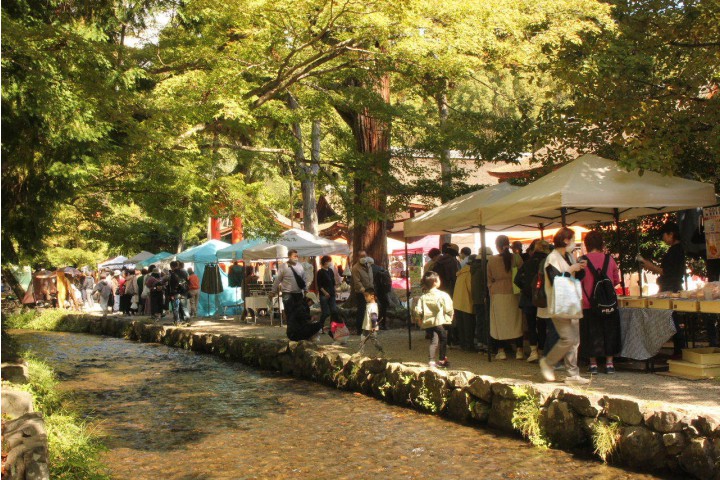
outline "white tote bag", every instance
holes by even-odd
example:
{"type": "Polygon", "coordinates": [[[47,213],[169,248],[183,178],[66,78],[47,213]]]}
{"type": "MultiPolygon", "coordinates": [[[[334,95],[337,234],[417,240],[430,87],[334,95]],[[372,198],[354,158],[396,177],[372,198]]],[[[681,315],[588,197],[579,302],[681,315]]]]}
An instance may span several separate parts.
{"type": "Polygon", "coordinates": [[[577,319],[582,317],[582,297],[581,282],[571,276],[560,275],[555,277],[553,284],[553,300],[550,311],[552,317],[577,319]]]}

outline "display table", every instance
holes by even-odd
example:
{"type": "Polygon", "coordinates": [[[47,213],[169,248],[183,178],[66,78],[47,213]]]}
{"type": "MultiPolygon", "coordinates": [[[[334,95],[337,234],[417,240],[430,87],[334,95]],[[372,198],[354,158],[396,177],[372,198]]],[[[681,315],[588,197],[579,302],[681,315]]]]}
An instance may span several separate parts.
{"type": "Polygon", "coordinates": [[[647,360],[655,356],[666,342],[672,338],[676,331],[672,316],[674,310],[666,310],[643,308],[620,308],[620,317],[622,349],[619,356],[637,360],[647,360]]]}

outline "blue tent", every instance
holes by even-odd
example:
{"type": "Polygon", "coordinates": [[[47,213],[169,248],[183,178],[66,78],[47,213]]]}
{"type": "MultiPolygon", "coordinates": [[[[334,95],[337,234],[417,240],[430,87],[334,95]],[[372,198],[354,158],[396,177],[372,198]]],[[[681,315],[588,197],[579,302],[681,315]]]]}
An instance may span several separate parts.
{"type": "Polygon", "coordinates": [[[135,264],[135,268],[142,268],[164,260],[169,258],[173,256],[173,254],[168,252],[163,251],[152,256],[135,264]]]}
{"type": "MultiPolygon", "coordinates": [[[[217,240],[210,240],[202,244],[191,248],[177,255],[177,260],[188,263],[193,263],[195,272],[198,276],[202,286],[202,280],[206,264],[218,264],[217,252],[222,249],[231,246],[228,243],[217,240]]],[[[216,315],[219,306],[235,304],[240,298],[240,288],[229,288],[227,274],[220,269],[221,280],[223,288],[223,292],[216,294],[208,294],[201,292],[198,301],[198,316],[204,317],[216,315]]]]}
{"type": "Polygon", "coordinates": [[[232,245],[228,247],[218,250],[216,254],[218,260],[238,260],[242,259],[242,253],[245,249],[253,247],[263,242],[265,239],[246,239],[232,245]]]}

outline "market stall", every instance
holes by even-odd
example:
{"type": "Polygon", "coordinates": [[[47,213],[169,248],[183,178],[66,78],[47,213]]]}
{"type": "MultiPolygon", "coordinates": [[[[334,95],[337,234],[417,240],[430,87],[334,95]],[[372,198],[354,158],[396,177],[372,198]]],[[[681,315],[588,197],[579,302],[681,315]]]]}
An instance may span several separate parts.
{"type": "Polygon", "coordinates": [[[171,253],[163,251],[153,255],[143,260],[137,262],[135,265],[136,268],[141,269],[147,267],[151,265],[155,265],[161,269],[169,266],[169,262],[175,258],[175,255],[171,253]]]}
{"type": "Polygon", "coordinates": [[[228,288],[228,275],[219,268],[217,254],[219,250],[230,246],[230,244],[217,240],[210,240],[204,243],[177,254],[176,259],[186,263],[192,263],[201,283],[201,289],[198,302],[198,316],[205,317],[212,316],[218,313],[223,304],[234,302],[236,297],[240,293],[228,288]]]}

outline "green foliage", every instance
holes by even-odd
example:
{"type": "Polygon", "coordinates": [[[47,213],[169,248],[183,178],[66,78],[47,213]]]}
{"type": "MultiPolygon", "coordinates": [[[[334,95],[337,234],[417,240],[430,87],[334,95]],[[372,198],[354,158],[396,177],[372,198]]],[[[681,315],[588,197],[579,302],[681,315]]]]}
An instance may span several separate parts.
{"type": "Polygon", "coordinates": [[[541,406],[536,393],[526,386],[514,386],[513,391],[516,397],[515,408],[513,412],[512,425],[516,429],[535,446],[545,448],[550,446],[549,442],[540,424],[541,406]]]}
{"type": "Polygon", "coordinates": [[[87,325],[85,320],[60,309],[33,309],[4,316],[5,322],[4,328],[13,329],[23,329],[47,331],[84,332],[87,325]]]}
{"type": "Polygon", "coordinates": [[[591,424],[593,447],[594,445],[594,452],[606,463],[614,453],[621,434],[621,426],[619,422],[605,422],[597,421],[591,424]]]}
{"type": "Polygon", "coordinates": [[[65,398],[58,388],[58,383],[55,373],[49,365],[35,357],[29,352],[24,352],[23,357],[27,360],[29,369],[29,383],[24,385],[13,385],[13,388],[25,390],[33,395],[35,410],[43,413],[48,439],[49,463],[51,478],[70,480],[103,480],[111,478],[100,460],[100,455],[105,449],[87,424],[74,413],[64,408],[65,398]]]}

